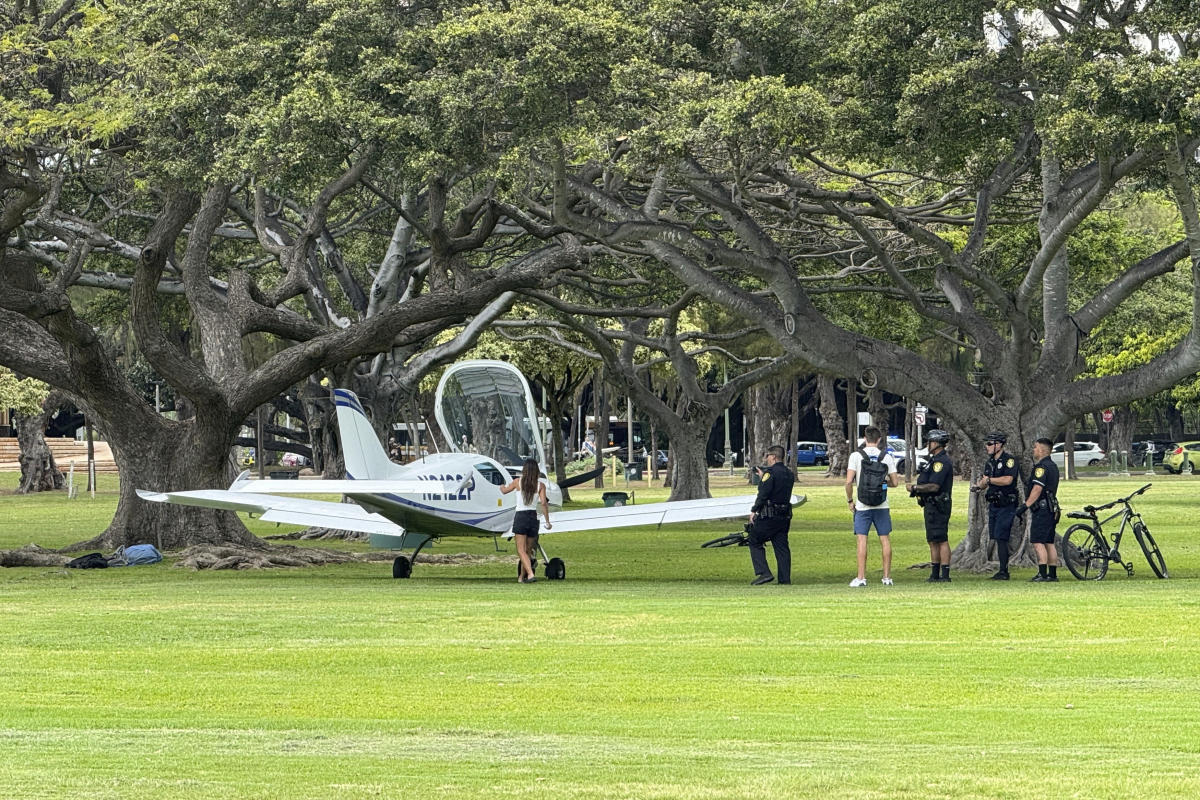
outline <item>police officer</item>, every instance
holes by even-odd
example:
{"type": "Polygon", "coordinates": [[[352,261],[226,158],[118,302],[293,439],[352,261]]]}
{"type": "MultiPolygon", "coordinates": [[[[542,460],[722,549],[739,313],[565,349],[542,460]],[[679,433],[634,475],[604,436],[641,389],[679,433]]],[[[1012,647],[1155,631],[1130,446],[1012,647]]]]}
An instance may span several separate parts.
{"type": "Polygon", "coordinates": [[[765,456],[766,466],[754,468],[760,477],[757,496],[750,514],[749,539],[750,556],[755,575],[751,585],[763,585],[775,580],[768,566],[765,551],[765,544],[771,541],[777,564],[778,580],[779,584],[790,584],[791,558],[788,536],[792,512],[791,496],[796,476],[783,464],[784,449],[778,445],[769,447],[765,456]]]}
{"type": "Polygon", "coordinates": [[[992,576],[991,580],[1009,580],[1008,565],[1010,554],[1009,546],[1011,531],[1019,502],[1017,481],[1019,472],[1015,458],[1004,450],[1007,438],[1005,433],[996,431],[987,434],[986,445],[988,458],[984,466],[984,475],[975,483],[975,488],[983,492],[988,505],[989,535],[996,542],[998,566],[997,572],[992,576]]]}
{"type": "Polygon", "coordinates": [[[950,552],[948,541],[948,525],[951,514],[953,463],[944,449],[950,438],[947,432],[935,429],[928,432],[930,459],[918,475],[916,484],[906,483],[910,496],[915,496],[923,508],[927,542],[930,548],[931,574],[926,582],[950,582],[950,552]]]}
{"type": "Polygon", "coordinates": [[[1049,438],[1040,438],[1035,441],[1033,452],[1035,463],[1025,486],[1026,494],[1025,502],[1017,507],[1018,515],[1030,514],[1030,542],[1034,545],[1039,567],[1039,573],[1032,578],[1032,582],[1057,582],[1057,552],[1055,542],[1055,529],[1057,521],[1058,505],[1056,496],[1059,480],[1058,468],[1049,457],[1053,444],[1049,438]]]}

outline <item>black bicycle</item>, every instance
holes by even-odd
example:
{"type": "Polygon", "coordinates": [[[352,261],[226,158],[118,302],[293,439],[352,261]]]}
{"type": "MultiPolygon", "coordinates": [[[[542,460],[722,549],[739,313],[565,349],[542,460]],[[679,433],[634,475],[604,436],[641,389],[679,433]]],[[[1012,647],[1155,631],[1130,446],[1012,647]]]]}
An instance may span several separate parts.
{"type": "MultiPolygon", "coordinates": [[[[701,545],[702,548],[710,548],[732,546],[749,546],[749,540],[747,536],[747,532],[736,532],[728,534],[706,542],[701,545]]],[[[747,524],[746,528],[750,527],[747,524]]]]}
{"type": "Polygon", "coordinates": [[[1142,518],[1130,505],[1131,499],[1144,493],[1153,484],[1147,484],[1131,494],[1102,506],[1085,506],[1083,512],[1068,512],[1067,517],[1075,519],[1085,519],[1091,522],[1072,525],[1063,536],[1062,545],[1063,557],[1070,572],[1079,580],[1101,580],[1107,572],[1110,562],[1123,566],[1129,576],[1133,576],[1133,563],[1123,561],[1119,547],[1127,527],[1131,528],[1152,570],[1158,578],[1168,578],[1168,571],[1158,546],[1142,518]],[[1117,519],[1121,520],[1120,526],[1110,542],[1103,530],[1103,525],[1117,519]],[[1121,505],[1120,511],[1101,520],[1096,513],[1121,505]]]}

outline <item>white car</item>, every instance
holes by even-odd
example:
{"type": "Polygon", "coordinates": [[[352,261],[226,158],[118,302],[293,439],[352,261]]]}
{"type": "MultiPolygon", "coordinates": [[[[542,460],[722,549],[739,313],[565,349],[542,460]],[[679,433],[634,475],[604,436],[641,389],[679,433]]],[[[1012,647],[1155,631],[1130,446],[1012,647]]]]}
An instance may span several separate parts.
{"type": "MultiPolygon", "coordinates": [[[[1085,466],[1095,466],[1105,463],[1106,453],[1095,442],[1074,442],[1073,462],[1076,467],[1085,466]]],[[[1061,469],[1064,465],[1064,442],[1053,445],[1051,456],[1052,461],[1061,469]]]]}

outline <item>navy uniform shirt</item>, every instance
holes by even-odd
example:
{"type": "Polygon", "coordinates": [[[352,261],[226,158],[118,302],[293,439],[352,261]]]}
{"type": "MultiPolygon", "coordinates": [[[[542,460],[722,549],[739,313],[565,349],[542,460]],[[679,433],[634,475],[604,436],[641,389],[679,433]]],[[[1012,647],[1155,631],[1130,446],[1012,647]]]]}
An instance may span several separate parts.
{"type": "Polygon", "coordinates": [[[942,450],[930,460],[917,477],[916,484],[937,484],[939,488],[937,492],[923,495],[927,497],[934,497],[938,495],[950,495],[952,489],[953,473],[953,463],[946,451],[942,450]]]}
{"type": "Polygon", "coordinates": [[[761,512],[768,503],[779,505],[790,505],[790,500],[795,478],[794,474],[781,462],[777,461],[763,471],[758,488],[758,493],[752,511],[761,512]]]}
{"type": "Polygon", "coordinates": [[[1031,493],[1034,484],[1043,486],[1042,497],[1047,498],[1056,494],[1059,481],[1059,472],[1055,463],[1048,456],[1035,463],[1026,484],[1026,498],[1031,493]]]}
{"type": "MultiPolygon", "coordinates": [[[[990,500],[991,495],[1008,495],[1015,496],[1018,490],[1019,470],[1015,458],[1006,452],[1001,451],[996,458],[990,458],[986,461],[984,472],[985,476],[992,478],[1011,476],[1014,480],[1006,486],[989,485],[985,491],[990,500]]],[[[998,499],[1009,501],[1005,496],[998,499]]]]}

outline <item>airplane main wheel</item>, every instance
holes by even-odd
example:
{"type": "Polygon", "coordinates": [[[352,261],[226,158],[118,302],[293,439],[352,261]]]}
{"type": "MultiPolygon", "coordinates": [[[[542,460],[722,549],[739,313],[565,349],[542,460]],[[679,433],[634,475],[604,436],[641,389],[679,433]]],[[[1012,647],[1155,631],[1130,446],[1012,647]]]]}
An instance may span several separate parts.
{"type": "Polygon", "coordinates": [[[399,556],[394,559],[393,566],[393,579],[406,579],[411,577],[412,569],[412,563],[406,556],[399,556]]]}
{"type": "Polygon", "coordinates": [[[545,571],[545,577],[550,580],[561,580],[565,579],[565,563],[559,558],[553,558],[546,564],[545,571]]]}

